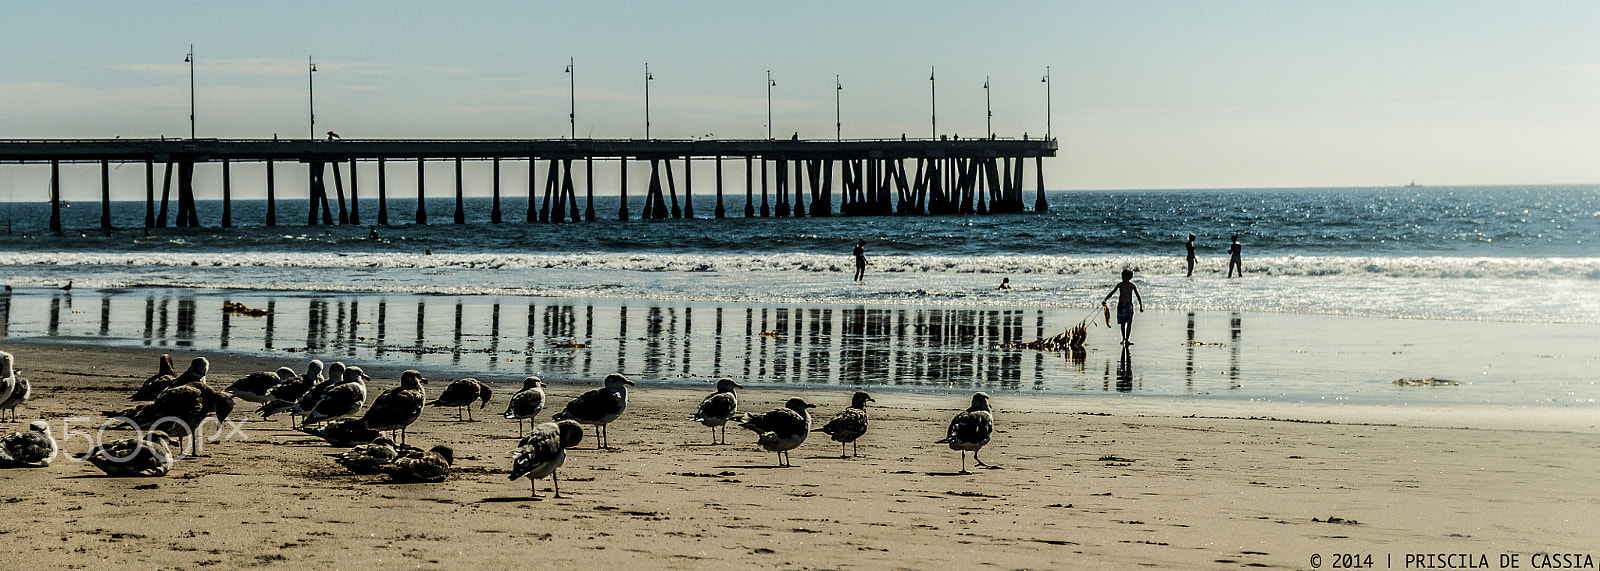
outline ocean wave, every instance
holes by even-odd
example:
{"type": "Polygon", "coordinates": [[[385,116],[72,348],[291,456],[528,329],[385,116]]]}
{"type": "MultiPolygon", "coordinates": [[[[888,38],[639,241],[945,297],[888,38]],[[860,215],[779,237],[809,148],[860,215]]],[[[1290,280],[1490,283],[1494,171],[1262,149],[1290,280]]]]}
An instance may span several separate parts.
{"type": "MultiPolygon", "coordinates": [[[[852,265],[847,256],[798,253],[762,255],[657,254],[599,253],[546,255],[536,254],[449,254],[427,255],[387,253],[154,253],[0,252],[0,266],[137,266],[146,268],[225,267],[336,269],[498,270],[561,270],[696,273],[796,272],[803,273],[848,272],[852,265]]],[[[1566,258],[1413,256],[1395,257],[1359,256],[1277,256],[1245,258],[1245,269],[1251,275],[1317,277],[1323,276],[1452,279],[1555,279],[1600,280],[1600,257],[1566,258]]],[[[1182,258],[1147,256],[997,255],[993,256],[871,256],[869,269],[873,272],[913,274],[989,274],[1114,275],[1126,267],[1145,274],[1181,274],[1186,270],[1182,258]]],[[[1223,259],[1205,259],[1202,271],[1221,270],[1223,259]]]]}

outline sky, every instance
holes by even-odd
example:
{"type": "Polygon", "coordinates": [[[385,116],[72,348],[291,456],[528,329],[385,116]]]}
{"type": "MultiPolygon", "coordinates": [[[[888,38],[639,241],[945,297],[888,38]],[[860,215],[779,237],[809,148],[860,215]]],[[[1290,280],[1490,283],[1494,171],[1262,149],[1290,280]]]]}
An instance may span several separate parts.
{"type": "MultiPolygon", "coordinates": [[[[1600,5],[1591,1],[1339,1],[749,2],[6,2],[0,32],[0,139],[186,137],[189,133],[189,52],[193,44],[197,136],[223,138],[308,137],[308,57],[315,61],[316,131],[336,130],[345,138],[555,138],[569,136],[568,105],[575,98],[578,137],[644,138],[645,64],[649,64],[651,135],[656,138],[765,138],[769,70],[774,133],[779,137],[833,138],[836,94],[845,139],[931,135],[930,87],[936,90],[939,133],[984,136],[987,94],[997,137],[1037,137],[1049,130],[1060,141],[1060,155],[1045,162],[1047,187],[1057,190],[1384,186],[1596,183],[1600,178],[1600,5]]],[[[39,186],[40,168],[0,164],[0,187],[31,198],[39,186]]],[[[98,169],[85,167],[71,176],[95,182],[98,169]]],[[[80,185],[85,199],[99,191],[94,182],[80,185]]]]}

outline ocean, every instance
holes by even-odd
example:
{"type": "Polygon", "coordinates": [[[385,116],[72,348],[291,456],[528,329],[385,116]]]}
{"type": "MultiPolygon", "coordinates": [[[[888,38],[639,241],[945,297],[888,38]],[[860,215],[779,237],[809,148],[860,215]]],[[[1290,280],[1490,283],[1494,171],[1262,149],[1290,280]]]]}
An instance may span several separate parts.
{"type": "MultiPolygon", "coordinates": [[[[1009,215],[745,219],[742,193],[726,196],[728,219],[711,219],[714,196],[694,196],[695,220],[638,221],[639,197],[632,197],[633,221],[618,222],[616,196],[596,198],[596,222],[528,225],[526,199],[504,198],[505,224],[489,224],[489,198],[466,199],[467,224],[452,224],[453,199],[429,200],[429,225],[376,226],[376,201],[362,198],[361,226],[305,226],[306,201],[279,201],[279,227],[265,227],[263,201],[235,201],[234,228],[218,228],[220,203],[200,202],[201,229],[161,228],[143,234],[143,202],[113,203],[114,232],[102,231],[98,202],[76,202],[64,211],[64,234],[45,233],[45,204],[6,204],[7,234],[0,234],[0,279],[15,288],[5,307],[5,338],[149,345],[383,361],[452,370],[430,376],[490,376],[517,384],[524,373],[580,382],[617,370],[654,382],[697,383],[725,375],[752,382],[802,386],[931,387],[1048,393],[1103,393],[1168,397],[1354,402],[1591,406],[1600,395],[1600,247],[1600,185],[1547,186],[1089,191],[1049,192],[1050,212],[1009,215]],[[1148,311],[1136,320],[1133,350],[1121,352],[1098,307],[1124,267],[1134,271],[1148,311]],[[996,347],[1057,333],[1082,321],[1097,322],[1084,357],[996,347]],[[1224,278],[1227,243],[1236,234],[1243,245],[1245,277],[1224,278]],[[850,249],[867,239],[868,279],[852,283],[850,249]],[[223,302],[274,309],[272,320],[220,313],[223,302]],[[1196,233],[1200,259],[1194,277],[1184,276],[1183,240],[1196,233]],[[1417,390],[1394,382],[1409,377],[1451,377],[1460,384],[1417,390]]],[[[390,221],[412,221],[415,201],[389,200],[390,221]]]]}

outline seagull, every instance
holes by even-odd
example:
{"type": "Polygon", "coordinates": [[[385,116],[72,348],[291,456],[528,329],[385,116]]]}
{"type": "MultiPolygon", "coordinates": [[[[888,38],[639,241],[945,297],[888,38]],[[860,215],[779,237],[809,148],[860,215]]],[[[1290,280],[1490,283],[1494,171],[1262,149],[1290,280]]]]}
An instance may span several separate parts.
{"type": "Polygon", "coordinates": [[[965,461],[966,451],[972,451],[975,462],[980,466],[989,466],[978,459],[977,454],[980,449],[989,442],[993,431],[993,417],[988,395],[982,392],[973,394],[971,406],[964,412],[957,414],[949,425],[946,438],[936,443],[947,443],[951,449],[961,451],[962,455],[962,466],[961,473],[966,474],[965,461]]]}
{"type": "Polygon", "coordinates": [[[350,447],[371,442],[383,436],[381,432],[370,429],[364,418],[344,418],[326,423],[319,427],[311,427],[301,426],[299,430],[304,433],[320,437],[335,447],[350,447]]]}
{"type": "Polygon", "coordinates": [[[385,391],[373,400],[373,404],[362,417],[369,429],[379,431],[398,432],[402,443],[405,441],[405,429],[419,418],[423,408],[426,393],[422,385],[428,382],[418,370],[407,370],[402,373],[399,386],[385,391]]]}
{"type": "Polygon", "coordinates": [[[509,400],[507,409],[503,414],[503,418],[518,420],[519,424],[519,438],[522,437],[522,420],[534,418],[544,410],[546,396],[543,390],[545,386],[537,376],[530,376],[525,378],[522,390],[514,394],[509,400]]]}
{"type": "Polygon", "coordinates": [[[302,424],[320,422],[356,414],[364,407],[367,395],[366,376],[360,367],[350,366],[343,369],[344,382],[327,390],[325,394],[308,410],[302,424]]]}
{"type": "Polygon", "coordinates": [[[725,425],[728,421],[732,420],[737,413],[738,399],[734,389],[743,389],[742,385],[729,378],[723,378],[716,381],[716,391],[704,398],[700,404],[697,413],[690,418],[712,428],[713,444],[717,444],[716,427],[723,427],[723,435],[722,444],[726,444],[725,425]]]}
{"type": "Polygon", "coordinates": [[[492,391],[487,385],[473,378],[463,378],[452,382],[442,391],[438,398],[428,404],[435,407],[457,407],[458,421],[460,421],[462,407],[467,410],[467,421],[472,422],[470,407],[473,401],[481,399],[480,408],[486,405],[491,397],[492,391]]]}
{"type": "Polygon", "coordinates": [[[626,387],[636,384],[620,374],[614,373],[605,378],[603,388],[587,391],[568,403],[562,411],[553,416],[554,420],[574,420],[580,423],[597,426],[597,440],[599,448],[609,448],[606,425],[619,417],[625,410],[627,403],[626,387]]]}
{"type": "Polygon", "coordinates": [[[33,467],[48,467],[57,455],[59,448],[50,431],[48,423],[42,419],[29,424],[29,430],[10,434],[0,439],[0,468],[33,467]]]}
{"type": "Polygon", "coordinates": [[[181,377],[170,387],[160,393],[150,404],[139,408],[131,418],[133,424],[141,428],[158,428],[170,436],[190,436],[190,453],[198,455],[200,449],[198,443],[198,428],[210,414],[217,413],[220,423],[233,409],[232,397],[218,392],[204,381],[210,364],[201,356],[181,377]]]}
{"type": "Polygon", "coordinates": [[[72,290],[73,280],[69,280],[67,283],[59,288],[62,291],[68,291],[72,290]]]}
{"type": "Polygon", "coordinates": [[[582,428],[575,420],[564,420],[557,422],[542,423],[532,428],[529,434],[512,453],[512,465],[509,480],[515,480],[523,476],[529,477],[532,497],[541,497],[537,492],[537,481],[547,476],[551,477],[554,496],[560,498],[558,479],[555,474],[557,469],[564,464],[566,457],[565,449],[576,445],[582,438],[582,428]]]}
{"type": "Polygon", "coordinates": [[[15,422],[17,419],[16,407],[25,402],[31,398],[31,386],[27,378],[21,376],[20,371],[14,371],[15,381],[15,385],[9,397],[0,402],[0,412],[10,411],[10,421],[15,422]]]}
{"type": "Polygon", "coordinates": [[[392,480],[402,482],[442,482],[448,477],[453,458],[453,451],[449,446],[437,445],[419,457],[400,457],[394,462],[382,465],[379,469],[388,474],[392,480]]]}
{"type": "Polygon", "coordinates": [[[168,474],[176,458],[171,450],[172,440],[166,433],[160,430],[151,430],[141,439],[124,439],[102,444],[79,459],[85,459],[111,476],[134,476],[149,477],[164,476],[168,474]]]}
{"type": "Polygon", "coordinates": [[[846,457],[844,453],[844,446],[847,442],[852,448],[852,452],[848,457],[856,457],[856,440],[866,432],[868,427],[868,418],[865,408],[865,402],[876,402],[866,391],[856,391],[853,396],[851,405],[839,413],[823,427],[813,431],[827,433],[833,440],[841,443],[841,458],[846,457]]]}
{"type": "Polygon", "coordinates": [[[344,372],[347,366],[341,362],[334,362],[328,366],[326,378],[312,385],[295,403],[294,412],[303,416],[332,388],[345,382],[344,372]]]}
{"type": "Polygon", "coordinates": [[[278,385],[290,379],[299,377],[294,370],[288,367],[281,367],[275,372],[257,372],[249,374],[231,384],[225,391],[246,401],[261,404],[271,402],[269,392],[278,385]]]}
{"type": "Polygon", "coordinates": [[[336,461],[353,472],[359,474],[374,474],[380,471],[382,466],[396,461],[401,457],[394,441],[384,436],[380,436],[367,444],[359,445],[340,455],[336,461]]]}
{"type": "Polygon", "coordinates": [[[800,446],[805,440],[810,428],[810,416],[808,410],[816,406],[805,402],[799,398],[790,398],[784,408],[777,408],[762,414],[744,413],[737,420],[741,427],[754,431],[759,435],[757,443],[767,450],[778,453],[779,467],[791,466],[787,459],[789,451],[800,446]]]}
{"type": "Polygon", "coordinates": [[[272,415],[285,410],[289,410],[291,414],[291,427],[294,427],[295,413],[293,409],[298,400],[302,397],[315,385],[322,382],[323,363],[319,360],[311,360],[306,374],[287,379],[268,391],[268,395],[271,400],[260,407],[257,412],[263,415],[263,420],[269,420],[272,415]]]}
{"type": "Polygon", "coordinates": [[[17,386],[17,375],[14,369],[14,358],[10,353],[6,352],[0,351],[0,401],[9,401],[17,386]]]}
{"type": "Polygon", "coordinates": [[[141,386],[129,399],[135,401],[150,401],[176,379],[178,374],[174,367],[170,354],[163,354],[160,359],[158,372],[147,379],[141,386]]]}

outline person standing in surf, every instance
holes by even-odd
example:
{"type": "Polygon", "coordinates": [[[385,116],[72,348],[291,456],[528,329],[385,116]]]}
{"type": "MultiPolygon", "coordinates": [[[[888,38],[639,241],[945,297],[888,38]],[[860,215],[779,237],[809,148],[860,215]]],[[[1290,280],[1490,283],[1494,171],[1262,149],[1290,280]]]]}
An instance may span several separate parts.
{"type": "Polygon", "coordinates": [[[1239,276],[1243,277],[1242,262],[1242,255],[1241,257],[1242,247],[1236,234],[1232,236],[1229,251],[1230,259],[1228,265],[1228,278],[1233,277],[1236,268],[1239,276]]]}
{"type": "Polygon", "coordinates": [[[1133,301],[1137,299],[1139,306],[1139,312],[1143,311],[1142,297],[1132,282],[1133,273],[1132,269],[1123,269],[1121,276],[1122,280],[1102,299],[1102,306],[1113,295],[1119,295],[1116,320],[1120,327],[1123,339],[1122,346],[1133,345],[1129,340],[1133,318],[1133,301]]]}
{"type": "Polygon", "coordinates": [[[863,281],[867,262],[865,254],[865,248],[866,240],[861,239],[855,247],[853,251],[853,255],[855,263],[855,271],[853,281],[863,281]]]}
{"type": "Polygon", "coordinates": [[[1195,234],[1189,233],[1187,242],[1185,243],[1186,249],[1187,277],[1192,277],[1194,268],[1197,260],[1196,253],[1195,234]]]}

